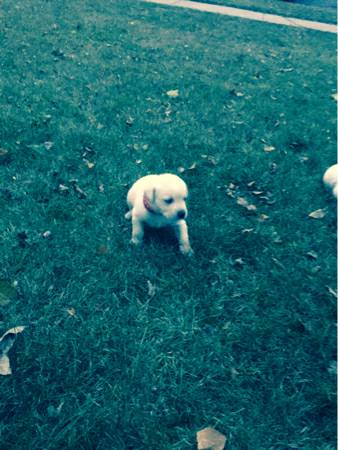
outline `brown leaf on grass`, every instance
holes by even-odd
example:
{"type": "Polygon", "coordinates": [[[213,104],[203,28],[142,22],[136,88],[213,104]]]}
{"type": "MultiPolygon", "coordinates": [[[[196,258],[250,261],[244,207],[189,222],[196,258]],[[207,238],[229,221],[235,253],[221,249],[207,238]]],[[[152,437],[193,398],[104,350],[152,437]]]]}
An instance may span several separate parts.
{"type": "Polygon", "coordinates": [[[183,173],[187,171],[191,171],[195,169],[196,169],[197,165],[197,164],[195,161],[190,167],[186,168],[185,168],[182,166],[178,167],[177,171],[180,173],[183,173]]]}
{"type": "Polygon", "coordinates": [[[236,89],[231,89],[233,90],[230,90],[230,94],[237,97],[244,97],[245,95],[244,93],[234,90],[236,89]]]}
{"type": "Polygon", "coordinates": [[[76,316],[76,312],[74,308],[69,308],[68,310],[67,308],[67,313],[71,316],[73,317],[76,316]]]}
{"type": "Polygon", "coordinates": [[[294,68],[290,67],[288,68],[281,68],[279,71],[279,72],[284,73],[286,73],[294,71],[294,68]]]}
{"type": "Polygon", "coordinates": [[[250,233],[254,231],[254,228],[245,228],[247,229],[242,229],[241,232],[242,234],[246,234],[250,233]]]}
{"type": "Polygon", "coordinates": [[[238,259],[237,257],[234,261],[234,264],[240,266],[246,265],[245,264],[244,260],[240,257],[238,259]]]}
{"type": "Polygon", "coordinates": [[[238,197],[237,200],[237,204],[244,207],[245,208],[249,211],[256,211],[257,209],[255,205],[249,204],[249,203],[246,199],[242,197],[238,197]]]}
{"type": "Polygon", "coordinates": [[[179,90],[177,89],[173,90],[170,90],[166,92],[167,96],[172,97],[170,98],[175,98],[179,96],[179,90]]]}
{"type": "Polygon", "coordinates": [[[7,355],[8,352],[12,347],[18,333],[20,333],[26,328],[23,326],[19,326],[9,329],[0,339],[0,375],[9,375],[12,373],[9,359],[7,355]]]}
{"type": "Polygon", "coordinates": [[[65,192],[69,191],[69,187],[65,185],[61,184],[59,186],[59,191],[61,192],[65,192]]]}
{"type": "Polygon", "coordinates": [[[259,218],[258,216],[258,221],[261,222],[263,222],[267,220],[268,218],[269,220],[269,216],[265,214],[260,214],[259,218]]]}
{"type": "Polygon", "coordinates": [[[306,257],[307,256],[312,259],[316,259],[318,258],[318,254],[317,253],[313,251],[310,251],[306,253],[306,257]]]}
{"type": "Polygon", "coordinates": [[[196,161],[195,163],[194,161],[190,167],[189,166],[187,170],[192,170],[196,169],[197,165],[196,161]]]}
{"type": "Polygon", "coordinates": [[[126,124],[129,126],[132,126],[134,123],[135,119],[133,117],[129,116],[128,116],[126,120],[126,124]]]}
{"type": "Polygon", "coordinates": [[[273,146],[265,145],[264,147],[264,151],[267,152],[271,152],[277,149],[273,146]]]}
{"type": "Polygon", "coordinates": [[[321,219],[325,217],[326,215],[326,210],[324,209],[319,209],[314,211],[310,213],[309,212],[309,217],[315,219],[321,219]]]}
{"type": "Polygon", "coordinates": [[[330,294],[334,296],[336,299],[338,298],[337,291],[329,286],[327,286],[327,288],[330,294]]]}
{"type": "Polygon", "coordinates": [[[86,159],[83,159],[83,160],[85,164],[88,168],[89,169],[93,169],[95,167],[95,163],[92,162],[86,159]]]}
{"type": "Polygon", "coordinates": [[[208,427],[198,432],[197,433],[197,440],[198,450],[223,450],[225,446],[226,442],[226,437],[222,434],[216,430],[210,427],[208,427]]]}

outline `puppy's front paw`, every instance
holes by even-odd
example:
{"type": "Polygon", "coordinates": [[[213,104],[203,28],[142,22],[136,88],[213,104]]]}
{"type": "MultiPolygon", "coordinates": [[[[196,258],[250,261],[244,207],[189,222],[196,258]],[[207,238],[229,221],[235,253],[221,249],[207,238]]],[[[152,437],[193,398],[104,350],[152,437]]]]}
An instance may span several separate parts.
{"type": "Polygon", "coordinates": [[[188,256],[190,257],[194,255],[194,253],[193,249],[189,246],[185,246],[181,245],[180,247],[180,251],[183,255],[188,256]]]}
{"type": "Polygon", "coordinates": [[[132,237],[132,240],[131,238],[130,243],[134,245],[139,246],[142,244],[142,239],[136,237],[132,237]]]}

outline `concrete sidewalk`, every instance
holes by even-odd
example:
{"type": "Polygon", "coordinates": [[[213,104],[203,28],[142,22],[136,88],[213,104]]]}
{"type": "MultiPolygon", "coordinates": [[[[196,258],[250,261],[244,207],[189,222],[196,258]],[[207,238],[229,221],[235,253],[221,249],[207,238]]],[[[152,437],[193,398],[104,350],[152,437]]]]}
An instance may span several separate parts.
{"type": "Polygon", "coordinates": [[[142,0],[146,2],[185,8],[213,13],[230,16],[276,24],[287,26],[317,30],[324,32],[337,33],[337,26],[333,24],[329,24],[301,19],[284,17],[276,15],[263,13],[230,7],[208,4],[184,0],[142,0]]]}

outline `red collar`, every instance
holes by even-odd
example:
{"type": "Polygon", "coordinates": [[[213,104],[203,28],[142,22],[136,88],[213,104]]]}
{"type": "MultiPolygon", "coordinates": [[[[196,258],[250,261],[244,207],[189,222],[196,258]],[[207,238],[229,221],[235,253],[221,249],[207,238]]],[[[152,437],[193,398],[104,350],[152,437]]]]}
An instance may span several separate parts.
{"type": "Polygon", "coordinates": [[[147,198],[145,194],[143,197],[143,204],[146,210],[151,213],[154,214],[158,214],[151,206],[151,205],[148,198],[147,198]]]}

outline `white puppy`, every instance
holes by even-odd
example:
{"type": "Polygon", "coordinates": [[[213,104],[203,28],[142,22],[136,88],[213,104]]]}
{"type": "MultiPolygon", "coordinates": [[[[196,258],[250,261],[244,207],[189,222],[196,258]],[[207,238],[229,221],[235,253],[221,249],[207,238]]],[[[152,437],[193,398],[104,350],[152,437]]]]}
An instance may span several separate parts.
{"type": "Polygon", "coordinates": [[[144,224],[157,228],[168,226],[172,226],[178,239],[180,250],[183,254],[191,255],[193,252],[190,246],[186,221],[187,213],[186,201],[188,194],[188,190],[184,181],[176,175],[166,173],[158,175],[150,175],[143,177],[136,181],[130,189],[127,196],[127,201],[130,211],[124,216],[128,219],[132,218],[132,243],[138,245],[142,243],[144,232],[144,224]]]}
{"type": "Polygon", "coordinates": [[[326,187],[332,191],[333,194],[337,199],[338,195],[338,164],[335,164],[328,168],[325,172],[323,177],[323,181],[326,187]]]}

